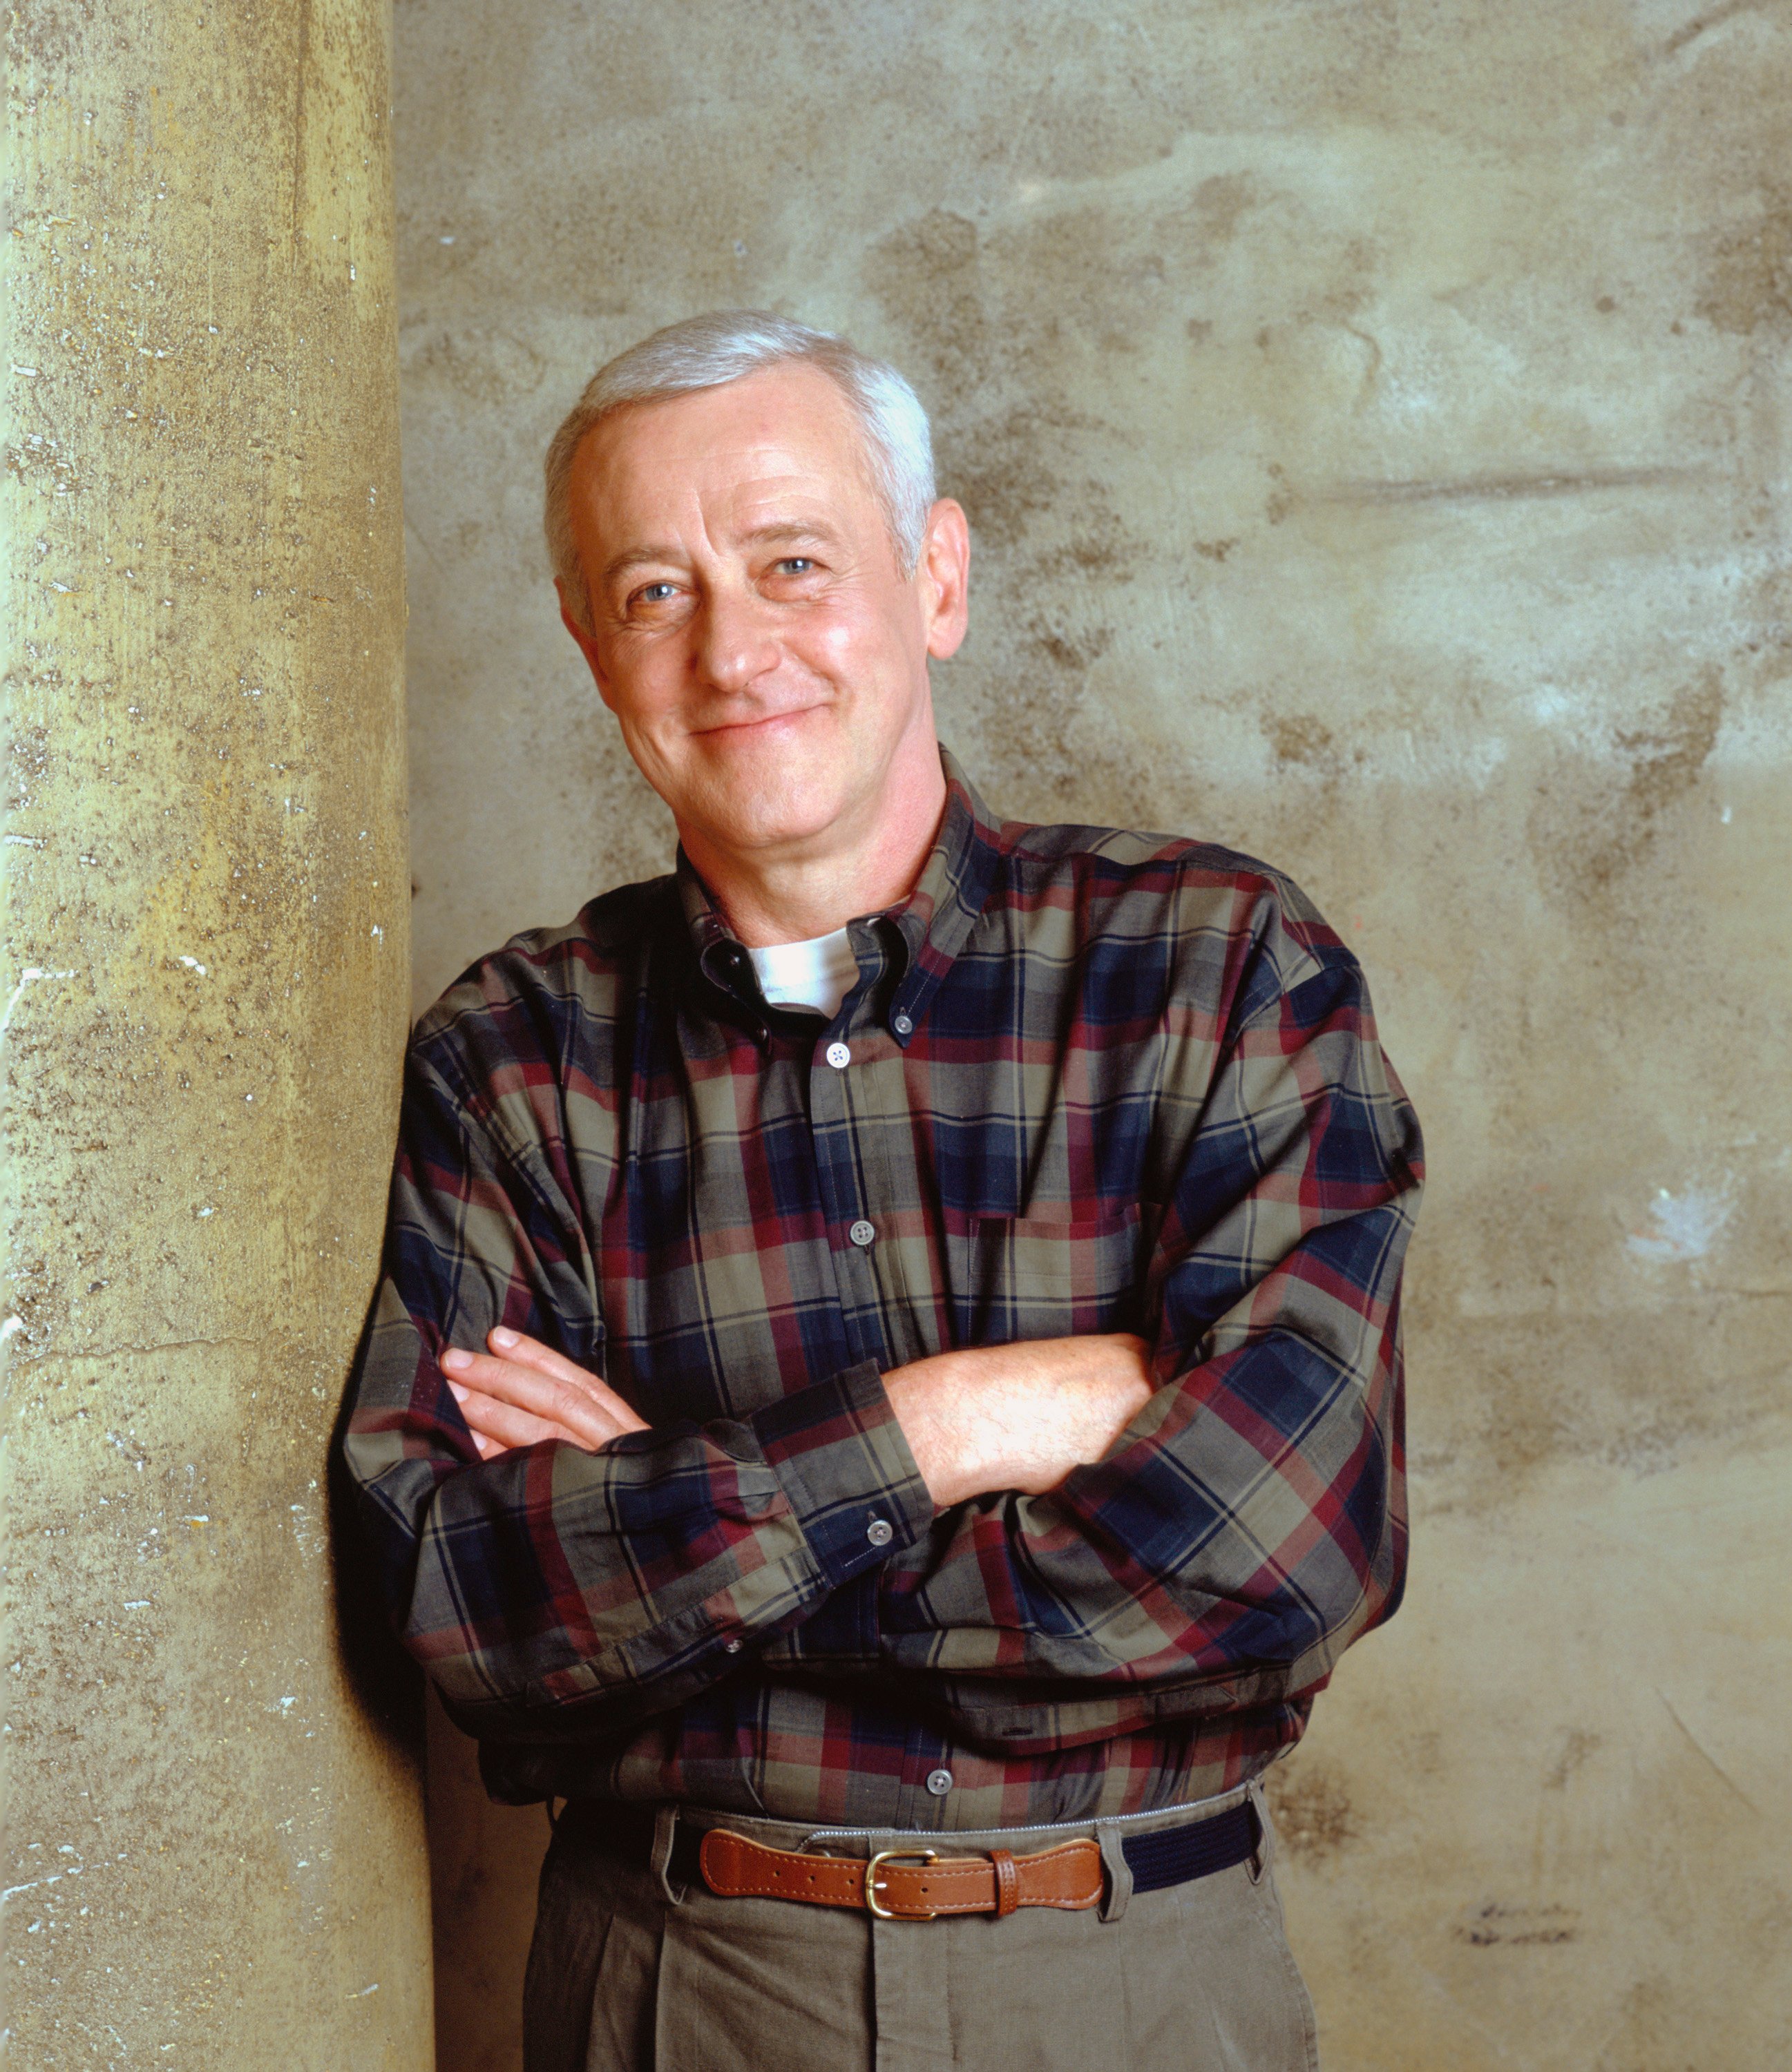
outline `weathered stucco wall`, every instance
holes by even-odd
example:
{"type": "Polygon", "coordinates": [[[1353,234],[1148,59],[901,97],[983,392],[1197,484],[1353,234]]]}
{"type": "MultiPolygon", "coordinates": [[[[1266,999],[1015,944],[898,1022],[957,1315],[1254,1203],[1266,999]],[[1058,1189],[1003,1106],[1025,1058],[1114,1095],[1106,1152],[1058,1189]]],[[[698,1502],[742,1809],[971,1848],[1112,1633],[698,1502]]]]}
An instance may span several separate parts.
{"type": "Polygon", "coordinates": [[[95,2066],[415,2072],[430,2058],[426,1867],[414,1764],[340,1666],[329,1569],[326,1441],[375,1274],[405,1022],[408,963],[388,15],[381,0],[283,7],[45,2],[11,13],[4,590],[9,638],[4,849],[5,1338],[5,1951],[8,2062],[35,2072],[95,2066]]]}
{"type": "MultiPolygon", "coordinates": [[[[595,888],[663,866],[669,841],[556,622],[537,535],[539,451],[591,368],[651,326],[715,303],[763,302],[845,329],[909,368],[937,417],[944,481],[969,507],[977,546],[972,639],[938,679],[945,733],[1005,809],[1197,832],[1265,855],[1301,878],[1368,963],[1392,1047],[1427,1122],[1435,1178],[1411,1285],[1414,1580],[1403,1614],[1349,1658],[1281,1780],[1290,1914],[1335,2072],[1665,2072],[1792,2060],[1783,1938],[1792,1900],[1787,1240],[1792,1195],[1786,432],[1792,234],[1785,154],[1792,25],[1783,9],[1687,0],[1205,4],[999,4],[507,7],[400,0],[398,154],[418,1000],[515,927],[563,917],[595,888]]],[[[502,2065],[541,1816],[471,1815],[443,1761],[436,1821],[461,1905],[447,1931],[457,2067],[502,2065]]]]}

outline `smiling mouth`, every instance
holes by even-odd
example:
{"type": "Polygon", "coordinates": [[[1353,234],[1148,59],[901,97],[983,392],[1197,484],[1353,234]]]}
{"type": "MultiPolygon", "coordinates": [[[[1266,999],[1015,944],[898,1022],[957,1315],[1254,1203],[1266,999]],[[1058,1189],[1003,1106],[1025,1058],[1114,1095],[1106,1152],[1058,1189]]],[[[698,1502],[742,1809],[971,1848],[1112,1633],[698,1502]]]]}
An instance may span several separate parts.
{"type": "Polygon", "coordinates": [[[791,709],[747,720],[723,722],[715,726],[692,730],[699,738],[719,735],[739,735],[756,731],[804,716],[822,709],[823,701],[819,701],[809,705],[791,709]]]}

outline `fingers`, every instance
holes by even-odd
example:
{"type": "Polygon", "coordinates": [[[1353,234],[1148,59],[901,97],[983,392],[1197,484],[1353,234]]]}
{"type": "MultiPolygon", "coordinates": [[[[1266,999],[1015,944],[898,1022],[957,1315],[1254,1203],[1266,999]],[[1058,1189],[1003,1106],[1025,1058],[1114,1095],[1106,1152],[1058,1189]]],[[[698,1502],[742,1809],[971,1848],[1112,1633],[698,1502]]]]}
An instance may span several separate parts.
{"type": "Polygon", "coordinates": [[[583,1369],[562,1355],[525,1334],[501,1326],[488,1334],[488,1344],[496,1356],[584,1392],[624,1430],[646,1429],[646,1424],[601,1378],[583,1369]]]}
{"type": "Polygon", "coordinates": [[[566,1437],[587,1449],[595,1450],[624,1432],[645,1429],[642,1421],[595,1378],[569,1379],[561,1373],[543,1373],[539,1367],[451,1347],[442,1355],[441,1364],[471,1429],[475,1429],[471,1407],[478,1398],[483,1433],[505,1446],[531,1444],[547,1437],[566,1437]]]}
{"type": "Polygon", "coordinates": [[[579,1435],[554,1423],[451,1382],[450,1385],[483,1461],[491,1459],[515,1448],[533,1445],[548,1439],[558,1439],[583,1446],[587,1442],[579,1435]]]}
{"type": "MultiPolygon", "coordinates": [[[[572,1385],[487,1356],[468,1355],[457,1360],[450,1354],[443,1359],[451,1387],[464,1408],[466,1397],[476,1394],[542,1424],[562,1428],[584,1446],[594,1450],[619,1434],[620,1426],[580,1390],[572,1385]]],[[[506,1442],[533,1443],[532,1439],[506,1442]]]]}

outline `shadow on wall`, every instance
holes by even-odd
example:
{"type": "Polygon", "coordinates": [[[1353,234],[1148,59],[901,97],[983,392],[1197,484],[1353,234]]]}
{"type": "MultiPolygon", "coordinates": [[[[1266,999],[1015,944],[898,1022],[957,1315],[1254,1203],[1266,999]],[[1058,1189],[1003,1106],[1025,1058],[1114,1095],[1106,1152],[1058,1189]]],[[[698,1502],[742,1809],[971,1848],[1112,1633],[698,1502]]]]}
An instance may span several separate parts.
{"type": "Polygon", "coordinates": [[[458,2072],[514,2072],[518,2062],[518,2016],[528,1947],[534,1918],[537,1872],[551,1832],[544,1807],[511,1807],[492,1803],[480,1781],[476,1743],[450,1723],[432,1691],[427,1704],[427,1820],[432,1891],[435,2023],[439,2062],[458,2072]]]}

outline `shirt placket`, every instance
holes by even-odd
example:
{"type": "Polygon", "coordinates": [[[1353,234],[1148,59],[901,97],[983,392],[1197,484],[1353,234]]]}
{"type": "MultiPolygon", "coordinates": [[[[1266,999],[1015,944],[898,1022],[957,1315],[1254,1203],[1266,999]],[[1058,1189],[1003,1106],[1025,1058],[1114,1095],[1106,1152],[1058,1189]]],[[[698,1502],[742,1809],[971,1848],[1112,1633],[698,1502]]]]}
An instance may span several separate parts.
{"type": "Polygon", "coordinates": [[[814,1041],[809,1060],[809,1115],[818,1190],[829,1228],[830,1248],[846,1330],[855,1358],[872,1359],[886,1370],[917,1356],[921,1347],[910,1321],[900,1248],[906,1207],[915,1190],[892,1161],[892,1124],[906,1120],[891,1111],[892,1075],[897,1099],[901,1097],[900,1050],[875,1018],[885,953],[872,923],[854,923],[851,939],[860,965],[861,983],[814,1041]]]}
{"type": "MultiPolygon", "coordinates": [[[[937,1217],[921,1190],[901,1046],[880,1015],[891,1010],[884,976],[890,952],[901,956],[900,944],[885,944],[876,923],[854,923],[851,936],[863,981],[814,1042],[811,1056],[809,1111],[819,1189],[830,1225],[830,1248],[849,1342],[857,1357],[875,1359],[885,1371],[941,1350],[937,1217]]],[[[910,1726],[901,1777],[886,1779],[887,1808],[881,1817],[896,1827],[937,1826],[941,1818],[937,1737],[917,1720],[910,1726]]]]}

